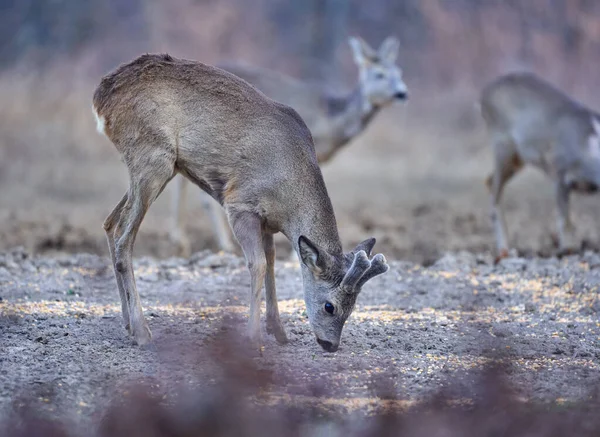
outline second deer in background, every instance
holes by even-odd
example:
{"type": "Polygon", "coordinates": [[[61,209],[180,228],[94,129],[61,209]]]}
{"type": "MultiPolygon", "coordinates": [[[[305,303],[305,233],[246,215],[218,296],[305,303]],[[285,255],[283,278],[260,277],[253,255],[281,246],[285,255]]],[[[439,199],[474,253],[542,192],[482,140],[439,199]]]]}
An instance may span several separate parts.
{"type": "Polygon", "coordinates": [[[505,221],[500,202],[504,186],[517,172],[527,164],[537,167],[549,175],[553,182],[557,207],[557,223],[559,248],[561,252],[572,252],[580,247],[569,213],[569,192],[574,191],[588,193],[597,191],[600,184],[600,115],[572,99],[550,84],[530,73],[513,73],[499,77],[482,91],[481,102],[482,115],[487,125],[495,161],[494,171],[487,180],[492,199],[491,217],[494,229],[498,259],[507,257],[509,247],[505,221]]]}
{"type": "MultiPolygon", "coordinates": [[[[405,100],[407,96],[407,88],[402,78],[402,72],[396,63],[399,47],[398,39],[389,36],[376,51],[360,38],[352,37],[349,41],[359,73],[358,83],[350,94],[343,96],[332,96],[324,87],[301,81],[273,71],[240,64],[223,64],[218,66],[249,82],[269,97],[294,108],[304,120],[312,134],[319,164],[329,161],[343,146],[363,131],[379,110],[396,100],[405,100]]],[[[180,255],[188,256],[190,252],[190,243],[184,229],[185,199],[188,181],[182,177],[177,177],[173,197],[172,223],[170,230],[170,239],[179,246],[180,255]]],[[[202,204],[210,217],[220,249],[233,252],[234,244],[224,214],[215,201],[202,193],[202,204]]]]}

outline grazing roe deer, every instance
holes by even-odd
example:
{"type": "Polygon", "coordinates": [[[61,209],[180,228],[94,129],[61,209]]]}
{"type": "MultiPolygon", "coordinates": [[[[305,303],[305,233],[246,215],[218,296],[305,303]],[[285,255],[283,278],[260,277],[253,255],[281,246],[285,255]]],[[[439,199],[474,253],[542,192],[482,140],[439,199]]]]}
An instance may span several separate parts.
{"type": "MultiPolygon", "coordinates": [[[[351,37],[349,41],[359,73],[358,83],[352,92],[344,96],[332,96],[321,86],[304,82],[276,72],[246,65],[236,64],[225,64],[218,66],[247,81],[271,98],[294,108],[304,120],[312,134],[319,164],[327,162],[346,144],[363,131],[379,110],[395,100],[403,100],[407,98],[407,88],[402,79],[401,69],[396,65],[399,43],[395,37],[388,37],[376,51],[360,38],[351,37]]],[[[187,189],[187,180],[181,177],[176,179],[175,190],[173,194],[172,217],[170,232],[170,238],[179,248],[181,255],[189,256],[190,244],[184,230],[184,202],[187,189]]],[[[224,216],[218,205],[206,196],[202,196],[202,205],[209,215],[220,249],[232,252],[233,246],[224,216]]]]}
{"type": "Polygon", "coordinates": [[[527,163],[542,169],[553,180],[557,205],[557,222],[559,246],[561,251],[570,251],[579,246],[569,212],[569,191],[574,190],[587,193],[596,191],[600,183],[600,115],[576,102],[548,83],[530,73],[512,73],[498,78],[483,90],[481,98],[481,110],[489,132],[495,161],[494,173],[486,180],[492,196],[492,219],[499,258],[506,257],[508,253],[508,241],[505,221],[500,202],[504,184],[527,163]]]}
{"type": "Polygon", "coordinates": [[[366,280],[389,270],[382,254],[369,258],[376,239],[366,240],[349,253],[343,254],[333,210],[316,157],[310,132],[295,110],[272,100],[238,77],[217,68],[167,55],[145,54],[104,77],[93,95],[93,107],[100,129],[114,144],[127,166],[130,179],[129,189],[104,222],[109,247],[121,300],[125,325],[138,344],[146,344],[151,337],[136,288],[132,264],[132,251],[135,238],[147,210],[171,179],[179,173],[189,179],[224,206],[233,232],[244,252],[251,277],[249,336],[254,345],[260,345],[260,304],[263,281],[266,289],[267,328],[281,344],[288,340],[280,320],[275,290],[273,233],[282,232],[289,239],[302,261],[302,273],[307,315],[318,342],[327,351],[337,351],[343,326],[353,309],[358,294],[366,280]]]}

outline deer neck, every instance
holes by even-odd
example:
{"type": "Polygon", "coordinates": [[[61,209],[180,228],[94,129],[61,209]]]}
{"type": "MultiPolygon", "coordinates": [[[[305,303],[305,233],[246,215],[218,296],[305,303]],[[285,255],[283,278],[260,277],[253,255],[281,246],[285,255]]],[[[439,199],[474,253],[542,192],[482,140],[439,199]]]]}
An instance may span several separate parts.
{"type": "Polygon", "coordinates": [[[330,157],[337,151],[344,146],[351,140],[363,131],[378,111],[380,107],[372,105],[366,97],[360,84],[349,94],[340,98],[328,98],[328,103],[330,122],[333,132],[330,138],[330,142],[321,155],[326,155],[326,159],[330,157]]]}
{"type": "Polygon", "coordinates": [[[318,190],[312,189],[310,195],[311,201],[303,201],[298,203],[296,211],[289,217],[285,227],[282,231],[290,241],[295,251],[298,253],[298,241],[300,236],[304,236],[324,249],[334,256],[343,254],[341,241],[339,237],[337,225],[332,205],[327,193],[322,177],[320,177],[321,185],[318,190]]]}

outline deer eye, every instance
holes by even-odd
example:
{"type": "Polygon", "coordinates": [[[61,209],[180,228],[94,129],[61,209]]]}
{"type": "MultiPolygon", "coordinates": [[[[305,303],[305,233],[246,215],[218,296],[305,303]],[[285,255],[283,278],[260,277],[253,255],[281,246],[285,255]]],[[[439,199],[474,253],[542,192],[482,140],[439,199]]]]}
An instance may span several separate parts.
{"type": "Polygon", "coordinates": [[[335,309],[334,305],[332,303],[328,302],[326,302],[324,306],[325,311],[330,314],[333,314],[335,309]]]}

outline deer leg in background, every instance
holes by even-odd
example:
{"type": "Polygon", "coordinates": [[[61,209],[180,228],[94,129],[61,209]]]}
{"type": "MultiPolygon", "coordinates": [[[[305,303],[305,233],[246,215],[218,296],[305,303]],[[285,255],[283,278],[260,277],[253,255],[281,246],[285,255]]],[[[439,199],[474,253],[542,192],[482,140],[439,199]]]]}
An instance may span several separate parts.
{"type": "Polygon", "coordinates": [[[191,253],[191,246],[185,231],[185,201],[187,190],[189,184],[186,178],[180,175],[181,176],[176,177],[172,197],[172,203],[171,220],[169,232],[169,236],[172,242],[177,245],[178,255],[185,257],[189,257],[191,253]]]}
{"type": "Polygon", "coordinates": [[[204,210],[208,214],[213,228],[216,233],[219,249],[228,252],[235,252],[235,247],[232,238],[230,230],[224,210],[207,194],[203,192],[201,198],[202,205],[204,210]]]}
{"type": "Polygon", "coordinates": [[[248,212],[228,213],[231,225],[234,234],[243,250],[251,277],[250,312],[248,326],[248,335],[252,343],[253,347],[259,348],[261,344],[260,311],[262,289],[267,269],[267,262],[263,245],[263,235],[261,220],[257,215],[248,212]]]}
{"type": "Polygon", "coordinates": [[[266,328],[268,333],[274,335],[279,344],[284,344],[288,342],[286,334],[280,319],[276,292],[274,267],[275,259],[275,248],[273,238],[273,234],[263,231],[263,244],[266,260],[266,276],[265,280],[266,310],[266,328]]]}
{"type": "Polygon", "coordinates": [[[575,228],[571,220],[569,208],[569,187],[565,185],[562,180],[558,180],[555,185],[555,193],[557,205],[557,227],[559,247],[560,252],[567,253],[576,251],[578,244],[576,236],[575,228]]]}
{"type": "Polygon", "coordinates": [[[488,184],[491,194],[491,217],[494,230],[498,258],[504,258],[508,256],[508,247],[507,227],[503,211],[500,203],[504,186],[522,166],[522,164],[517,155],[508,148],[509,146],[502,143],[494,143],[495,159],[495,167],[494,172],[488,179],[488,184]]]}

